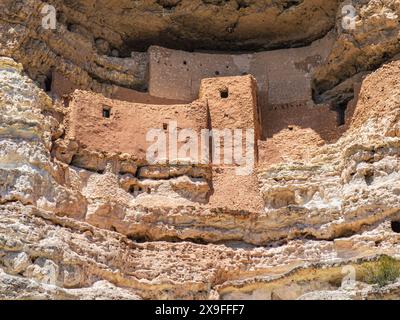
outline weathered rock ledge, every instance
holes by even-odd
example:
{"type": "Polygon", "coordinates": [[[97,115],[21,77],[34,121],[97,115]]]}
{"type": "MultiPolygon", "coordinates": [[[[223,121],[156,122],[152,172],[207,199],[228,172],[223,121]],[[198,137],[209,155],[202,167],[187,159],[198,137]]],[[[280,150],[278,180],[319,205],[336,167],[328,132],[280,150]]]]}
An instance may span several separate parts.
{"type": "MultiPolygon", "coordinates": [[[[400,83],[398,79],[400,64],[395,58],[400,51],[398,43],[400,5],[393,1],[346,1],[355,5],[358,12],[355,31],[342,30],[339,1],[160,1],[126,5],[122,13],[120,3],[98,1],[91,7],[88,1],[48,1],[61,9],[60,25],[56,32],[42,32],[40,25],[42,0],[11,1],[6,1],[0,18],[0,299],[236,299],[390,299],[399,297],[399,280],[381,288],[365,283],[363,276],[365,266],[377,264],[383,254],[400,260],[400,83]],[[323,36],[333,28],[337,40],[327,61],[314,72],[315,98],[323,101],[344,102],[354,97],[354,84],[362,83],[353,118],[346,131],[338,141],[308,150],[309,157],[300,161],[289,157],[256,172],[264,209],[259,211],[236,210],[208,205],[204,196],[208,191],[207,171],[190,168],[153,168],[136,163],[133,159],[119,158],[121,170],[114,170],[106,160],[99,162],[99,155],[92,154],[62,162],[54,155],[54,147],[64,131],[61,112],[58,105],[44,91],[52,70],[56,70],[82,88],[109,95],[116,86],[146,90],[146,55],[139,53],[127,58],[141,44],[168,44],[182,38],[182,45],[197,49],[267,49],[305,44],[323,36]],[[357,283],[349,289],[342,283],[344,267],[350,267],[357,273],[357,283]],[[93,164],[91,171],[79,167],[83,160],[93,164]],[[203,31],[211,16],[216,23],[203,31]],[[146,24],[151,16],[155,24],[146,24]],[[301,21],[300,26],[289,21],[301,21]]],[[[75,146],[59,145],[58,151],[65,156],[75,146]]]]}

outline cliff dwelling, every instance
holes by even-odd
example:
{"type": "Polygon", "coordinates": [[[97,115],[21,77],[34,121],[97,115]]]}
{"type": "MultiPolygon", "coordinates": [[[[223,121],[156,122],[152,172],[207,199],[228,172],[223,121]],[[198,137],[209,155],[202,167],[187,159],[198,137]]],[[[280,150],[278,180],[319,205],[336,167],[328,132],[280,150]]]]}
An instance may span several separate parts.
{"type": "MultiPolygon", "coordinates": [[[[0,0],[0,300],[103,300],[196,300],[219,315],[256,319],[246,313],[257,304],[212,302],[216,300],[351,300],[399,299],[400,293],[400,0],[44,0],[0,0]],[[243,304],[243,314],[232,313],[243,304]]],[[[200,305],[192,310],[180,314],[187,318],[200,311],[200,305]]],[[[150,318],[160,315],[147,303],[150,318]]],[[[279,307],[279,315],[292,310],[279,307]]],[[[135,311],[143,311],[131,301],[135,311]]]]}
{"type": "MultiPolygon", "coordinates": [[[[256,175],[258,168],[265,168],[282,160],[282,156],[298,161],[306,160],[316,147],[335,142],[344,132],[354,110],[354,100],[340,110],[328,104],[318,104],[313,100],[311,72],[325,61],[332,45],[332,38],[329,33],[326,37],[313,43],[308,47],[243,54],[188,52],[151,46],[146,54],[132,52],[132,58],[119,59],[134,70],[148,70],[142,75],[148,90],[140,91],[114,85],[107,93],[86,92],[57,72],[52,73],[51,93],[56,97],[64,99],[66,114],[64,121],[66,130],[62,140],[56,142],[53,153],[58,159],[77,167],[104,173],[108,165],[120,176],[125,190],[133,195],[140,203],[153,202],[156,196],[168,190],[176,194],[172,205],[199,203],[215,208],[226,207],[230,210],[261,211],[264,205],[260,192],[256,175]],[[194,130],[196,142],[201,141],[202,130],[242,130],[251,129],[255,135],[252,142],[254,163],[252,172],[247,176],[236,176],[234,165],[209,162],[171,159],[168,153],[164,154],[165,162],[149,164],[146,154],[152,144],[145,139],[150,127],[165,132],[167,150],[171,145],[169,129],[176,122],[177,137],[186,130],[194,130]],[[150,186],[162,178],[163,187],[150,186]],[[139,194],[130,191],[147,190],[139,194]]],[[[278,207],[297,202],[293,198],[277,194],[272,207],[278,207]]],[[[191,136],[178,141],[177,149],[185,146],[190,150],[191,136]]],[[[213,140],[206,153],[221,142],[213,140]]],[[[195,155],[202,154],[201,146],[195,155]]],[[[243,146],[247,142],[243,136],[243,146]]]]}

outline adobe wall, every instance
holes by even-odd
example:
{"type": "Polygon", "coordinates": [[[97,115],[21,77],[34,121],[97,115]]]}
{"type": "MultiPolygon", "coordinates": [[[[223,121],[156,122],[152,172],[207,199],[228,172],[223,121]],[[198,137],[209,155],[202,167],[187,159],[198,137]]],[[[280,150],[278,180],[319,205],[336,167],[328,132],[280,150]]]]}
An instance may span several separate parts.
{"type": "Polygon", "coordinates": [[[81,86],[77,85],[65,77],[61,74],[55,71],[52,74],[51,93],[56,96],[60,98],[64,96],[64,95],[68,95],[72,93],[76,90],[81,90],[85,89],[81,86]]]}
{"type": "MultiPolygon", "coordinates": [[[[257,159],[257,142],[261,136],[261,126],[259,116],[259,111],[257,101],[257,85],[255,79],[250,75],[245,76],[227,77],[202,79],[199,94],[200,99],[207,101],[210,120],[210,129],[254,129],[254,135],[255,159],[257,159]],[[227,95],[222,97],[223,94],[227,95]]],[[[245,132],[243,132],[243,139],[245,142],[245,132]]]]}
{"type": "Polygon", "coordinates": [[[208,126],[207,106],[205,102],[199,101],[184,105],[154,105],[123,102],[106,98],[101,95],[84,91],[74,91],[69,100],[66,139],[74,140],[87,151],[112,153],[129,154],[141,162],[146,162],[146,151],[154,142],[146,142],[146,135],[149,129],[159,129],[168,131],[169,121],[177,121],[179,130],[188,128],[198,132],[208,126]],[[110,109],[110,117],[106,118],[103,114],[103,109],[110,109]]]}
{"type": "Polygon", "coordinates": [[[212,173],[212,192],[210,196],[208,205],[213,208],[227,208],[230,210],[257,212],[262,212],[264,207],[264,201],[261,195],[257,177],[255,174],[243,176],[237,175],[234,168],[213,168],[212,173]]]}
{"type": "Polygon", "coordinates": [[[168,99],[157,97],[152,96],[147,93],[141,92],[126,88],[114,86],[113,91],[110,96],[111,99],[114,99],[128,102],[137,103],[149,104],[164,105],[184,104],[187,102],[180,100],[172,99],[168,99]]]}
{"type": "Polygon", "coordinates": [[[331,109],[329,105],[299,104],[290,104],[288,105],[275,105],[265,113],[269,121],[265,129],[265,133],[266,141],[259,141],[259,162],[261,167],[265,167],[269,165],[285,161],[297,161],[309,159],[315,149],[327,143],[332,143],[337,141],[346,129],[346,126],[338,126],[338,113],[331,109]]]}
{"type": "MultiPolygon", "coordinates": [[[[148,104],[167,105],[187,103],[181,100],[167,99],[158,97],[154,97],[149,94],[144,92],[140,92],[135,90],[117,86],[110,86],[112,92],[109,94],[109,98],[128,102],[148,104]]],[[[82,86],[77,85],[56,71],[52,73],[52,79],[51,92],[58,97],[60,97],[71,94],[76,90],[82,90],[86,89],[82,86]]]]}
{"type": "Polygon", "coordinates": [[[214,54],[194,52],[195,53],[167,49],[155,46],[149,47],[149,92],[152,96],[189,101],[196,100],[202,78],[233,76],[251,74],[256,78],[258,86],[259,102],[262,109],[262,123],[269,123],[266,111],[269,107],[278,104],[306,103],[312,101],[311,75],[314,68],[321,64],[327,57],[333,44],[333,37],[329,35],[322,39],[315,42],[310,46],[306,47],[255,53],[249,54],[214,54]]]}
{"type": "Polygon", "coordinates": [[[299,104],[287,104],[285,105],[276,105],[266,111],[265,113],[268,120],[268,124],[265,129],[266,136],[267,140],[284,129],[296,126],[302,128],[309,128],[318,133],[323,140],[327,142],[333,142],[342,134],[338,128],[338,116],[337,112],[331,109],[329,105],[299,104]]]}
{"type": "Polygon", "coordinates": [[[326,143],[317,132],[309,128],[305,128],[294,126],[282,130],[278,133],[264,141],[259,141],[259,168],[265,169],[272,165],[282,163],[294,161],[294,162],[303,161],[310,159],[317,148],[322,146],[326,143]]]}
{"type": "MultiPolygon", "coordinates": [[[[258,158],[258,141],[261,135],[261,126],[259,118],[259,111],[257,101],[257,85],[255,79],[250,75],[244,76],[226,77],[202,79],[199,95],[201,100],[206,100],[210,119],[210,128],[223,130],[228,129],[232,130],[237,129],[242,129],[242,145],[246,147],[246,136],[245,129],[254,129],[254,151],[253,155],[254,159],[254,166],[257,166],[258,158]]],[[[209,199],[209,206],[216,208],[228,208],[231,210],[241,210],[253,212],[260,212],[264,206],[264,202],[259,191],[258,180],[255,174],[255,167],[254,172],[246,175],[239,175],[234,165],[227,165],[222,163],[219,165],[214,165],[212,169],[211,193],[209,199]]],[[[245,157],[247,151],[244,149],[242,153],[245,157]]]]}
{"type": "MultiPolygon", "coordinates": [[[[260,134],[260,127],[257,110],[256,82],[252,76],[244,76],[203,80],[200,94],[201,99],[189,104],[177,105],[154,105],[125,102],[109,99],[99,94],[78,90],[71,94],[68,100],[68,113],[66,121],[66,129],[65,140],[77,142],[79,146],[78,155],[81,149],[88,153],[128,154],[140,165],[146,164],[146,151],[153,142],[146,142],[146,133],[150,128],[161,129],[165,130],[165,125],[172,121],[177,121],[179,130],[189,128],[200,134],[202,129],[255,129],[255,151],[257,151],[257,141],[260,134]],[[103,113],[105,108],[110,111],[109,118],[105,117],[103,113]],[[228,91],[228,96],[221,97],[221,91],[228,91]]],[[[208,207],[242,211],[260,212],[263,208],[264,203],[258,188],[258,181],[255,173],[243,176],[237,174],[234,166],[219,165],[213,165],[208,178],[209,184],[208,207]]]]}
{"type": "MultiPolygon", "coordinates": [[[[257,142],[260,137],[261,131],[257,106],[256,82],[252,76],[203,79],[200,94],[201,98],[189,104],[169,105],[159,105],[139,103],[131,103],[108,98],[96,93],[77,90],[68,97],[68,117],[66,139],[75,140],[89,151],[100,151],[112,153],[125,153],[137,156],[140,159],[144,159],[145,151],[151,145],[145,141],[145,136],[149,129],[161,129],[169,131],[168,127],[171,121],[175,121],[180,129],[191,129],[198,134],[203,129],[254,129],[254,138],[255,152],[257,148],[257,142]],[[105,117],[103,113],[104,109],[109,110],[109,117],[105,117]],[[222,91],[227,93],[226,97],[221,96],[222,91]]],[[[244,131],[243,139],[247,138],[244,131]]]]}
{"type": "Polygon", "coordinates": [[[266,141],[259,141],[259,163],[260,167],[264,167],[285,161],[303,161],[309,159],[317,148],[327,143],[334,143],[348,130],[353,120],[353,116],[358,102],[361,83],[354,83],[354,98],[348,102],[344,116],[345,124],[339,126],[339,113],[328,105],[315,105],[311,103],[304,104],[274,105],[266,112],[267,118],[271,120],[265,130],[266,136],[266,141]]]}

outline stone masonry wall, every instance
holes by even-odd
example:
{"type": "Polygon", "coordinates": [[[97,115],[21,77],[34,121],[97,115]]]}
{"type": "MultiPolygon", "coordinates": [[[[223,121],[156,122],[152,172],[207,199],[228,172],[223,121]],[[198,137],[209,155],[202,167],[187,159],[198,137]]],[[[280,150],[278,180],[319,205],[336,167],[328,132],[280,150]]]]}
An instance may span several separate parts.
{"type": "MultiPolygon", "coordinates": [[[[254,162],[253,172],[249,172],[243,175],[237,171],[237,165],[227,165],[222,163],[219,165],[213,165],[212,169],[211,194],[209,200],[210,207],[225,208],[229,208],[232,210],[244,210],[252,212],[259,212],[263,209],[264,203],[258,188],[258,182],[255,172],[258,160],[258,141],[261,135],[261,127],[259,119],[259,111],[257,103],[257,85],[255,80],[251,75],[236,77],[209,78],[201,80],[200,95],[200,99],[207,101],[208,108],[210,119],[210,128],[222,130],[229,129],[231,132],[236,129],[241,129],[242,133],[242,154],[248,162],[247,152],[253,152],[254,162]],[[253,129],[254,133],[253,150],[248,150],[246,133],[246,129],[253,129]]],[[[221,146],[228,142],[224,140],[221,146]]],[[[234,148],[238,147],[233,143],[234,148]]]]}
{"type": "Polygon", "coordinates": [[[199,101],[184,105],[153,105],[123,102],[106,98],[98,94],[76,90],[70,97],[67,129],[65,137],[70,140],[76,141],[80,147],[87,151],[102,152],[113,154],[128,154],[141,162],[145,162],[146,156],[146,150],[155,142],[146,142],[146,135],[149,129],[159,129],[167,131],[171,121],[176,121],[179,129],[189,128],[197,132],[208,126],[206,106],[205,102],[199,101]],[[109,118],[104,116],[104,112],[108,113],[109,118]]]}
{"type": "MultiPolygon", "coordinates": [[[[247,74],[252,74],[257,80],[262,122],[268,123],[267,110],[272,106],[278,104],[292,104],[312,102],[312,92],[311,75],[313,70],[325,61],[332,45],[332,38],[331,34],[307,47],[246,54],[215,54],[196,52],[187,52],[176,50],[172,50],[154,46],[149,48],[149,95],[165,98],[192,101],[197,98],[200,85],[202,79],[213,77],[235,76],[247,74]]],[[[263,127],[263,134],[266,135],[266,123],[263,127]]]]}
{"type": "MultiPolygon", "coordinates": [[[[180,100],[168,99],[157,97],[152,96],[148,93],[126,88],[113,85],[111,88],[109,95],[108,93],[109,98],[129,102],[136,103],[153,104],[162,105],[181,104],[186,102],[180,100]]],[[[77,85],[68,79],[57,72],[53,72],[51,80],[51,91],[56,97],[60,97],[71,94],[76,90],[84,90],[84,87],[77,85]]]]}
{"type": "MultiPolygon", "coordinates": [[[[176,121],[179,133],[182,129],[192,129],[200,136],[201,129],[228,129],[232,131],[236,129],[242,129],[243,138],[242,145],[247,147],[246,143],[246,129],[254,129],[254,141],[251,141],[255,148],[250,150],[255,163],[249,163],[254,171],[244,175],[238,174],[236,164],[213,163],[207,179],[209,187],[203,189],[210,193],[206,201],[211,208],[228,208],[232,210],[243,210],[253,212],[259,212],[263,207],[263,201],[258,188],[258,181],[255,173],[258,157],[258,141],[261,134],[257,104],[257,94],[255,78],[248,76],[203,79],[200,91],[200,99],[189,104],[175,105],[153,105],[125,102],[106,98],[102,95],[78,90],[71,94],[67,101],[68,109],[65,125],[66,129],[64,140],[71,144],[71,141],[77,145],[74,158],[72,164],[79,167],[98,170],[105,166],[92,165],[101,154],[105,154],[111,162],[114,154],[123,155],[122,159],[133,159],[135,164],[133,170],[116,170],[120,172],[129,172],[135,174],[135,167],[139,167],[138,176],[145,178],[156,178],[169,167],[147,166],[146,161],[146,153],[150,145],[155,142],[146,142],[146,134],[151,128],[164,130],[168,136],[171,121],[176,121]]],[[[178,142],[179,148],[190,141],[178,142]]],[[[242,153],[245,157],[248,150],[243,149],[242,153]]],[[[221,143],[222,148],[226,141],[221,143]]]]}
{"type": "Polygon", "coordinates": [[[271,138],[282,130],[294,127],[295,126],[303,128],[309,128],[316,132],[321,138],[327,142],[331,142],[337,139],[340,135],[340,130],[338,130],[338,113],[330,108],[330,106],[326,105],[300,104],[294,104],[290,105],[286,104],[287,105],[279,105],[273,106],[273,109],[267,110],[266,115],[268,120],[268,124],[266,127],[266,139],[271,138]]]}

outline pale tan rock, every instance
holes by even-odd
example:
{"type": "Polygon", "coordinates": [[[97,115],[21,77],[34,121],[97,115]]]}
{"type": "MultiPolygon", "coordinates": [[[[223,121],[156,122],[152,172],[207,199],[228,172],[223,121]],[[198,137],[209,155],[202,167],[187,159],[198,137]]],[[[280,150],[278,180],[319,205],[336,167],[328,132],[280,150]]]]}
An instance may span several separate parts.
{"type": "MultiPolygon", "coordinates": [[[[62,12],[55,32],[41,30],[41,1],[6,1],[0,16],[0,56],[0,78],[0,299],[388,299],[399,298],[399,281],[381,288],[358,281],[352,289],[343,285],[344,271],[353,268],[358,276],[366,265],[373,264],[383,254],[400,259],[400,238],[396,225],[400,218],[399,61],[377,66],[398,53],[399,5],[394,1],[346,1],[357,8],[356,30],[342,30],[339,1],[306,0],[292,6],[286,1],[254,1],[244,8],[235,0],[216,6],[214,1],[162,1],[155,3],[99,3],[95,13],[85,0],[78,1],[79,11],[61,1],[52,1],[62,12]],[[308,44],[325,35],[335,24],[336,19],[335,41],[327,61],[319,61],[315,71],[312,60],[298,65],[314,82],[315,97],[322,102],[336,103],[353,99],[349,105],[355,115],[345,114],[346,124],[334,139],[325,139],[312,130],[291,126],[279,132],[265,149],[276,153],[248,179],[230,179],[229,186],[241,186],[224,198],[224,191],[214,194],[227,201],[212,201],[215,185],[209,183],[216,171],[192,166],[147,166],[125,153],[84,152],[73,138],[67,141],[62,137],[67,128],[61,101],[54,102],[39,86],[47,90],[53,70],[72,81],[73,87],[99,92],[109,97],[126,88],[147,89],[148,56],[146,52],[131,52],[144,38],[155,45],[168,29],[170,40],[182,39],[179,43],[213,49],[267,49],[291,45],[308,44]],[[122,16],[108,14],[122,5],[134,7],[122,16]],[[238,203],[238,190],[246,190],[248,203],[238,203]],[[203,23],[211,18],[214,23],[206,30],[203,23]],[[132,44],[126,44],[123,34],[130,37],[132,44]],[[293,146],[296,139],[303,144],[293,146]]],[[[248,62],[244,57],[237,63],[244,68],[248,62]]]]}

